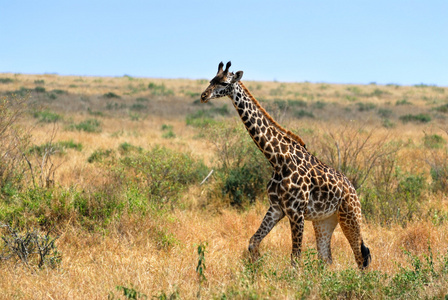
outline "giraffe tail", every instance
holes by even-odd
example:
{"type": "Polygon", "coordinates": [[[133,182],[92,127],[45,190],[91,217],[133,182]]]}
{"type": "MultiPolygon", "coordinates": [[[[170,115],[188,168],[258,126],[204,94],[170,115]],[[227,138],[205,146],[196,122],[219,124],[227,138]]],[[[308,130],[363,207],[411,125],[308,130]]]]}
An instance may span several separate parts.
{"type": "Polygon", "coordinates": [[[363,259],[363,264],[362,268],[364,269],[368,267],[371,261],[371,256],[369,248],[367,248],[364,244],[364,243],[362,240],[361,247],[361,251],[363,259]]]}

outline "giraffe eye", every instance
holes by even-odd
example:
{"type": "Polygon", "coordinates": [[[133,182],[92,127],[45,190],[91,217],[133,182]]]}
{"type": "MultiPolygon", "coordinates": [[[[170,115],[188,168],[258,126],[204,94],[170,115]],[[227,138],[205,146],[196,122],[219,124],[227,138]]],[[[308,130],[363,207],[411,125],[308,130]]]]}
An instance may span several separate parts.
{"type": "Polygon", "coordinates": [[[224,86],[228,86],[229,84],[230,83],[223,82],[221,83],[219,83],[219,85],[224,86]]]}

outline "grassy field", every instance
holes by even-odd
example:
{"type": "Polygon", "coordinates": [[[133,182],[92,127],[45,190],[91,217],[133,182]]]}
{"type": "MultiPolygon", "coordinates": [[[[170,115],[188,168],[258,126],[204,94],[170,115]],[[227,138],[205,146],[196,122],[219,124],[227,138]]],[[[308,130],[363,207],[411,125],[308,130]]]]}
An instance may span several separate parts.
{"type": "Polygon", "coordinates": [[[247,249],[249,238],[257,229],[268,207],[264,188],[272,170],[245,131],[228,97],[201,104],[198,97],[208,84],[208,80],[134,78],[129,76],[111,78],[45,75],[0,74],[0,232],[0,294],[2,299],[190,299],[199,297],[207,299],[384,298],[447,298],[448,291],[448,88],[420,84],[415,86],[308,83],[244,82],[250,91],[279,123],[301,136],[310,152],[347,175],[357,187],[363,208],[364,220],[363,237],[372,254],[372,263],[367,272],[357,271],[351,250],[339,227],[332,238],[333,264],[328,267],[318,260],[312,226],[306,221],[301,264],[296,270],[290,264],[291,241],[288,221],[282,220],[262,242],[262,259],[254,264],[249,262],[247,249]],[[201,181],[213,170],[212,175],[201,185],[201,181]]]}

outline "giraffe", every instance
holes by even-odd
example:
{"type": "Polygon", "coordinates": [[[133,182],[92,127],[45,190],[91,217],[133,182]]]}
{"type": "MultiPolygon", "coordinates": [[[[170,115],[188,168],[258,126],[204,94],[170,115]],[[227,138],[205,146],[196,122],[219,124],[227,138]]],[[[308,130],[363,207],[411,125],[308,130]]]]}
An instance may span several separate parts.
{"type": "Polygon", "coordinates": [[[212,99],[226,96],[230,98],[251,138],[273,167],[273,175],[267,185],[268,198],[270,206],[262,221],[261,225],[250,240],[248,249],[252,259],[256,260],[259,256],[259,246],[262,240],[283,217],[287,216],[290,223],[292,242],[291,262],[294,266],[300,257],[305,219],[313,222],[318,254],[319,258],[328,263],[332,264],[331,245],[331,239],[335,228],[339,224],[352,249],[358,268],[362,270],[368,267],[371,260],[370,250],[365,246],[361,234],[361,205],[353,185],[343,174],[323,163],[308,151],[304,142],[300,137],[278,124],[262,107],[240,80],[243,75],[243,71],[229,72],[230,60],[223,71],[223,63],[219,63],[217,75],[211,80],[209,85],[201,95],[201,102],[205,103],[212,99]]]}

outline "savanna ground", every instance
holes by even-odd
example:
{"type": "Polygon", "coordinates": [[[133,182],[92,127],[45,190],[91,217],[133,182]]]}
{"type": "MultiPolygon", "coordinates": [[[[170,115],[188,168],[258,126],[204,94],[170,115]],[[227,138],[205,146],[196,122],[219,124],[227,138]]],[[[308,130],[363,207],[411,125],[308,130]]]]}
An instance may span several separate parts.
{"type": "Polygon", "coordinates": [[[446,298],[448,294],[448,123],[448,88],[420,84],[415,86],[385,85],[343,85],[311,83],[245,82],[247,87],[277,121],[303,138],[309,151],[347,175],[356,186],[362,203],[364,216],[363,237],[372,254],[372,265],[363,273],[356,269],[352,252],[340,229],[336,229],[332,241],[333,265],[327,266],[317,260],[312,223],[305,223],[302,258],[297,269],[290,266],[291,241],[288,221],[282,220],[263,241],[261,261],[251,264],[247,252],[248,240],[257,229],[268,207],[264,189],[272,171],[243,128],[228,98],[212,100],[210,104],[200,104],[198,98],[209,81],[145,79],[129,77],[105,78],[40,75],[0,74],[0,218],[2,239],[0,243],[0,298],[11,299],[172,299],[211,298],[228,299],[361,298],[446,298]]]}

